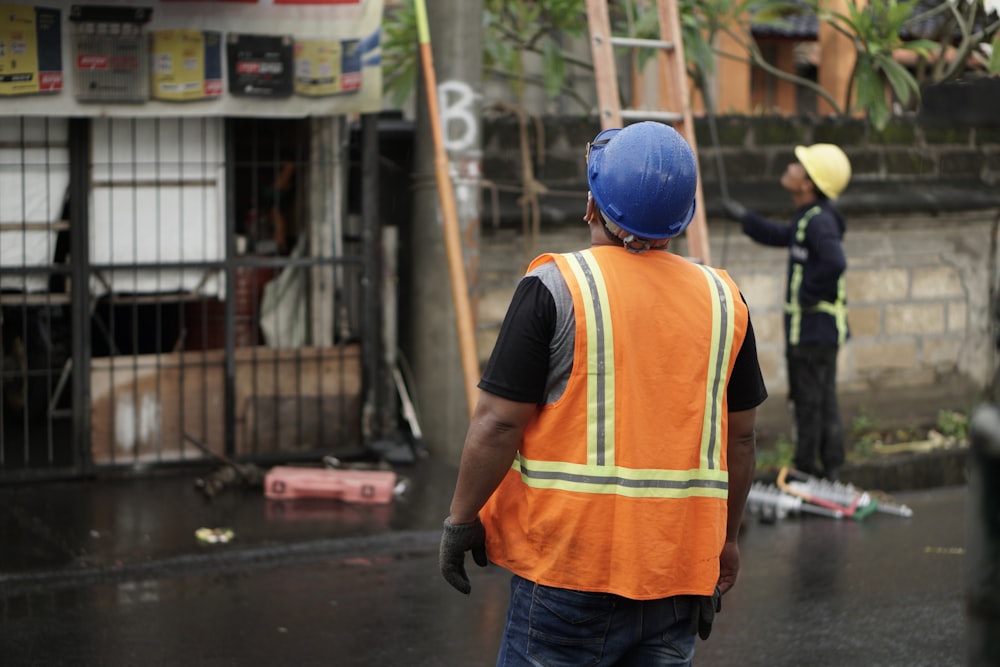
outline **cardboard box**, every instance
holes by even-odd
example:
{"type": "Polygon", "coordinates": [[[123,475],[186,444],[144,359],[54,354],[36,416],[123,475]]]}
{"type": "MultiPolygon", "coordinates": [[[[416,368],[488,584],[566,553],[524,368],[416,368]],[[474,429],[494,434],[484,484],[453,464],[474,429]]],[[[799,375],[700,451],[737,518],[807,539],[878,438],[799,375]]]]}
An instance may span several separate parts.
{"type": "MultiPolygon", "coordinates": [[[[216,454],[225,454],[225,361],[223,349],[154,355],[122,356],[91,360],[91,436],[93,457],[96,464],[128,464],[205,459],[207,455],[184,437],[194,438],[216,454]]],[[[360,447],[361,377],[360,347],[356,344],[342,347],[277,350],[265,347],[240,348],[235,351],[234,397],[235,401],[235,452],[237,456],[326,450],[360,447]]]]}

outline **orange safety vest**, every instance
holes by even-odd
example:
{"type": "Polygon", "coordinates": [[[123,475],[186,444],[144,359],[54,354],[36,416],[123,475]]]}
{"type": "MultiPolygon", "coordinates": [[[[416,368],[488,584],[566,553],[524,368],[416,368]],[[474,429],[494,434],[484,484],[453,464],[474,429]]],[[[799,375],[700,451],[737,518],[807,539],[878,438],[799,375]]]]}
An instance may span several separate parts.
{"type": "Polygon", "coordinates": [[[540,409],[527,427],[512,468],[481,511],[491,561],[535,583],[575,590],[613,593],[632,599],[657,599],[682,594],[711,595],[719,576],[719,560],[727,529],[728,466],[727,461],[727,383],[748,326],[748,311],[733,280],[724,272],[695,264],[670,252],[656,251],[634,254],[616,246],[601,246],[564,255],[543,255],[532,262],[529,271],[545,262],[555,261],[572,294],[576,322],[573,367],[563,396],[540,409]]]}

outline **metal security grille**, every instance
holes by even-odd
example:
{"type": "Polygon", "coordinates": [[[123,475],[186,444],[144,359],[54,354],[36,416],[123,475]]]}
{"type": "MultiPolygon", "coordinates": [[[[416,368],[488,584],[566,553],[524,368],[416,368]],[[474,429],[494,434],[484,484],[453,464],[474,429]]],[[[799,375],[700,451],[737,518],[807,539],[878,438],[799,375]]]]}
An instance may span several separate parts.
{"type": "Polygon", "coordinates": [[[49,474],[75,474],[92,468],[141,467],[228,459],[287,460],[361,445],[363,319],[355,313],[367,268],[363,255],[345,250],[346,168],[340,159],[343,122],[336,119],[276,120],[187,117],[179,118],[101,118],[90,121],[23,119],[16,134],[4,123],[0,196],[3,305],[3,428],[0,443],[0,479],[49,474]]]}
{"type": "Polygon", "coordinates": [[[23,469],[37,465],[70,467],[78,463],[72,444],[67,381],[70,371],[69,229],[67,204],[69,191],[70,167],[67,120],[52,118],[9,118],[0,123],[0,332],[0,358],[0,471],[23,469]]]}

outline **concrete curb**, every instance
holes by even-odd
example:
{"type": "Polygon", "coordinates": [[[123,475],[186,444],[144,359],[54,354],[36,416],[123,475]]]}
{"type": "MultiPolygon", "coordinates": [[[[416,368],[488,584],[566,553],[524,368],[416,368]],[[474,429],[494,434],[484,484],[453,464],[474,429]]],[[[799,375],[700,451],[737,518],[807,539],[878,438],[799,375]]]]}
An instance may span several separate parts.
{"type": "Polygon", "coordinates": [[[108,565],[57,568],[0,575],[0,588],[5,596],[42,590],[47,591],[99,584],[111,584],[138,579],[189,576],[225,570],[248,570],[265,569],[295,563],[312,563],[324,560],[342,561],[354,558],[375,558],[385,556],[399,559],[436,553],[440,542],[440,531],[398,531],[373,535],[308,541],[275,545],[241,547],[232,545],[203,553],[190,554],[147,561],[108,565]]]}
{"type": "Polygon", "coordinates": [[[962,446],[917,453],[895,454],[877,458],[860,464],[846,465],[841,472],[841,480],[864,490],[888,492],[912,491],[950,486],[965,485],[968,480],[968,468],[969,450],[968,446],[962,446]]]}

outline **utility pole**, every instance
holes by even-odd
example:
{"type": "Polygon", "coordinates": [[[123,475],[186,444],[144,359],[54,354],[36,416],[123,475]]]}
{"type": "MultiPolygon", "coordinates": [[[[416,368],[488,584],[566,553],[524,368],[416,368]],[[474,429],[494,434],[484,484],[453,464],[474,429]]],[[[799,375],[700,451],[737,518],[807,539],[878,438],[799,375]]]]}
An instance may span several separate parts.
{"type": "MultiPolygon", "coordinates": [[[[423,84],[418,87],[414,172],[414,216],[400,253],[409,265],[408,278],[400,281],[405,303],[401,304],[408,344],[407,352],[414,375],[415,395],[424,441],[431,452],[454,462],[458,461],[469,421],[467,387],[459,345],[442,218],[434,172],[434,148],[423,84]]],[[[435,0],[426,4],[437,87],[437,99],[456,205],[472,314],[476,313],[476,291],[479,261],[479,194],[482,154],[481,117],[483,0],[435,0]]]]}

